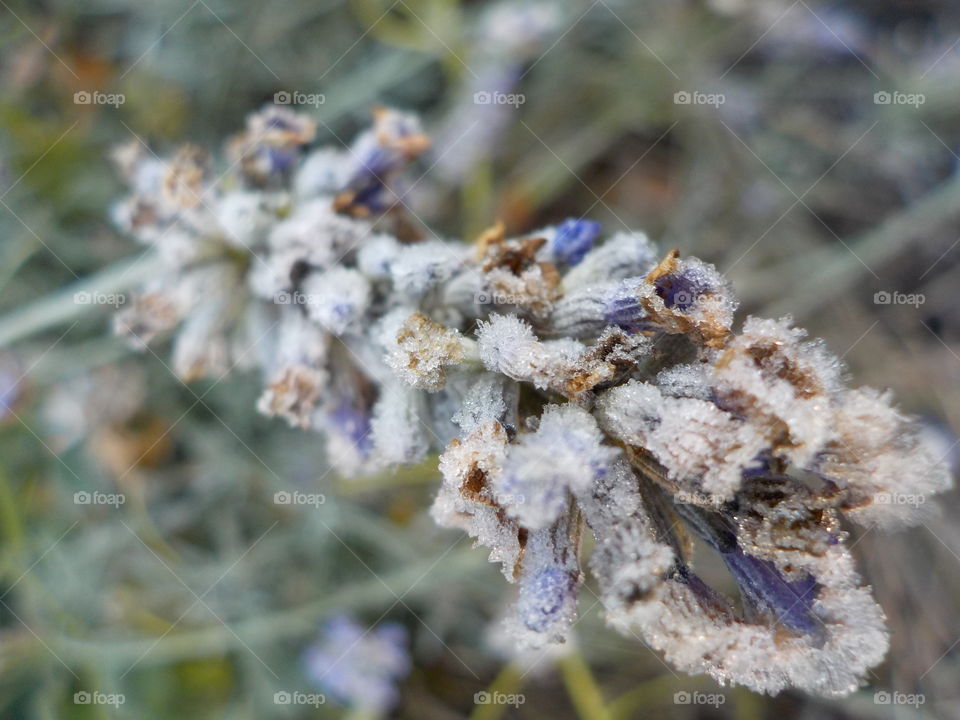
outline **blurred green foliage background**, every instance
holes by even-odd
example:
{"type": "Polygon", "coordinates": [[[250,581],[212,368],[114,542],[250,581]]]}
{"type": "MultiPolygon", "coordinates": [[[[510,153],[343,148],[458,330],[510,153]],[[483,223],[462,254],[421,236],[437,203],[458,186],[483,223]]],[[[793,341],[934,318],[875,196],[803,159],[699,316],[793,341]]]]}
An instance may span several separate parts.
{"type": "Polygon", "coordinates": [[[435,152],[421,161],[411,207],[442,234],[469,239],[498,217],[515,233],[581,214],[601,221],[608,232],[641,227],[662,244],[712,261],[732,278],[747,314],[792,315],[843,357],[858,382],[893,389],[905,409],[923,417],[954,459],[960,420],[960,175],[960,6],[943,0],[816,3],[769,0],[544,2],[551,23],[530,37],[501,5],[451,0],[369,0],[261,3],[250,0],[87,0],[83,2],[2,0],[0,9],[0,272],[0,375],[23,380],[4,396],[0,444],[0,716],[12,718],[201,718],[346,717],[353,711],[331,702],[318,708],[276,706],[275,691],[311,691],[300,656],[324,619],[347,610],[367,624],[396,619],[410,630],[415,668],[402,685],[398,718],[446,718],[819,717],[960,717],[960,540],[955,493],[944,499],[941,519],[891,537],[863,531],[851,542],[894,627],[892,650],[867,689],[836,702],[789,693],[773,699],[727,689],[722,707],[676,705],[675,691],[717,691],[708,680],[674,675],[650,649],[605,629],[593,596],[584,591],[577,653],[559,664],[546,657],[529,674],[488,645],[489,626],[510,595],[496,570],[465,538],[435,528],[425,513],[436,478],[433,464],[357,481],[332,475],[314,439],[254,413],[260,379],[239,373],[221,382],[183,386],[165,367],[165,350],[134,356],[109,334],[108,308],[75,305],[77,288],[124,289],[150,270],[135,265],[141,249],[110,228],[109,207],[122,191],[106,159],[110,148],[137,135],[162,152],[186,140],[213,148],[278,91],[320,93],[318,144],[349,142],[377,103],[416,110],[435,139],[435,152]],[[492,109],[472,100],[491,76],[524,101],[492,109]],[[474,706],[473,694],[489,687],[526,694],[521,707],[474,706]],[[326,494],[322,507],[278,507],[272,495],[293,488],[326,494]],[[920,708],[874,704],[878,688],[925,695],[920,708]],[[77,504],[75,492],[124,493],[120,507],[77,504]],[[123,693],[119,707],[76,704],[74,692],[123,693]],[[922,293],[921,305],[877,305],[877,292],[922,293]],[[119,106],[76,103],[75,92],[123,93],[119,106]],[[723,103],[683,102],[695,93],[723,95],[723,103]]]}

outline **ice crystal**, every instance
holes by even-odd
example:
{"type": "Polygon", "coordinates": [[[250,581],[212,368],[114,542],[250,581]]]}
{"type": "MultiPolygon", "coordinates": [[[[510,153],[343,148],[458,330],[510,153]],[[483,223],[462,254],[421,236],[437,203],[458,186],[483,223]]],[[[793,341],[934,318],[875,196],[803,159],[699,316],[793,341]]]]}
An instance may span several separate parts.
{"type": "MultiPolygon", "coordinates": [[[[846,387],[840,361],[787,319],[746,318],[737,332],[733,289],[713,265],[675,251],[660,252],[643,233],[617,233],[603,241],[600,224],[583,217],[512,238],[498,222],[471,245],[415,233],[403,210],[404,167],[429,147],[414,117],[386,108],[348,149],[303,150],[315,133],[311,121],[283,107],[256,112],[229,149],[236,166],[218,181],[217,160],[190,146],[161,161],[137,144],[120,149],[114,157],[131,193],[113,212],[119,227],[157,250],[164,267],[116,317],[116,328],[138,348],[171,336],[175,369],[187,379],[222,375],[236,366],[259,365],[266,385],[257,405],[262,412],[326,435],[329,462],[346,476],[422,461],[430,451],[439,453],[440,482],[430,513],[440,526],[462,529],[483,546],[517,590],[506,627],[523,648],[562,643],[575,625],[583,532],[595,539],[588,561],[610,624],[630,636],[639,635],[678,668],[773,694],[790,686],[830,696],[851,692],[883,657],[888,641],[882,612],[854,567],[843,522],[890,526],[915,522],[934,509],[933,495],[951,485],[950,473],[925,434],[880,391],[846,387]],[[706,585],[691,563],[691,536],[713,549],[739,590],[740,604],[706,585]]],[[[349,699],[362,695],[345,669],[336,690],[349,699]]],[[[330,653],[317,651],[311,665],[326,674],[330,653]]],[[[393,696],[381,687],[366,694],[382,706],[393,696]]],[[[522,58],[527,39],[503,39],[522,58]]],[[[531,42],[545,31],[534,22],[531,42]]]]}

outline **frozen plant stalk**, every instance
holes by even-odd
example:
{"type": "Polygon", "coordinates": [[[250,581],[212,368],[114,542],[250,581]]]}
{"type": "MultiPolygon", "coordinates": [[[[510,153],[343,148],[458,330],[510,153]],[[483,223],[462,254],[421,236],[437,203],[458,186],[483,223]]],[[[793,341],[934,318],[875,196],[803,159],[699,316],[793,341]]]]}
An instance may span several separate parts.
{"type": "Polygon", "coordinates": [[[429,146],[414,117],[386,109],[377,110],[374,127],[346,149],[305,150],[315,132],[309,118],[269,106],[249,119],[246,131],[230,143],[235,169],[217,181],[212,158],[196,148],[183,149],[165,162],[134,146],[116,155],[132,192],[115,211],[122,228],[158,250],[168,266],[118,318],[117,327],[137,347],[172,334],[177,368],[187,379],[252,365],[263,369],[265,388],[257,409],[326,436],[330,461],[346,475],[422,460],[428,452],[440,452],[441,483],[430,513],[439,524],[469,532],[518,588],[510,630],[521,646],[561,643],[576,621],[582,537],[591,532],[596,544],[590,561],[611,626],[643,637],[678,668],[772,694],[791,686],[826,695],[850,693],[883,657],[889,644],[883,614],[855,569],[842,521],[885,527],[914,523],[933,505],[891,501],[904,494],[933,495],[952,483],[947,468],[883,392],[845,387],[840,361],[787,319],[748,318],[734,330],[735,299],[730,284],[709,263],[658,250],[643,233],[618,233],[603,241],[597,222],[573,218],[522,237],[507,237],[501,225],[492,226],[471,246],[418,232],[403,211],[403,169],[429,146]],[[694,536],[717,551],[739,588],[743,609],[700,579],[689,557],[694,536]]]}

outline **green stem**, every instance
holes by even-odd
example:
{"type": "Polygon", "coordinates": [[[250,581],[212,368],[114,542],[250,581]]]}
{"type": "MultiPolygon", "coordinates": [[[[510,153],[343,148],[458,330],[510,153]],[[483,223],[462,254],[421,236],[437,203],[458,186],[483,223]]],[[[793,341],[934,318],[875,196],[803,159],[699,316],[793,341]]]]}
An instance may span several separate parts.
{"type": "MultiPolygon", "coordinates": [[[[335,591],[316,601],[291,609],[258,616],[232,623],[232,631],[217,625],[194,631],[170,634],[158,642],[151,638],[121,641],[101,641],[66,636],[52,637],[50,642],[68,662],[135,662],[142,667],[220,655],[250,647],[265,646],[315,631],[317,622],[328,614],[348,606],[355,611],[377,607],[400,596],[408,600],[434,592],[433,587],[417,581],[437,564],[435,560],[425,559],[391,573],[335,591]]],[[[451,582],[474,573],[484,561],[483,555],[471,549],[452,553],[443,560],[445,578],[451,582]]]]}
{"type": "Polygon", "coordinates": [[[617,697],[608,706],[611,720],[625,720],[635,716],[635,710],[639,707],[648,707],[664,702],[676,688],[676,678],[670,675],[662,675],[646,681],[617,697]]]}
{"type": "Polygon", "coordinates": [[[579,716],[584,720],[611,720],[611,716],[604,703],[602,693],[589,667],[579,653],[574,652],[560,659],[558,663],[565,685],[579,716]]]}
{"type": "MultiPolygon", "coordinates": [[[[507,663],[486,688],[486,694],[493,696],[498,694],[507,695],[514,694],[523,686],[523,676],[514,663],[507,663]]],[[[506,710],[508,705],[500,703],[475,704],[475,708],[468,720],[498,720],[506,710]]]]}
{"type": "Polygon", "coordinates": [[[100,272],[77,281],[55,293],[35,301],[15,311],[0,319],[0,347],[9,345],[23,338],[80,317],[97,306],[75,302],[76,293],[104,294],[117,293],[139,284],[154,276],[162,265],[158,255],[139,256],[113,265],[100,272]]]}

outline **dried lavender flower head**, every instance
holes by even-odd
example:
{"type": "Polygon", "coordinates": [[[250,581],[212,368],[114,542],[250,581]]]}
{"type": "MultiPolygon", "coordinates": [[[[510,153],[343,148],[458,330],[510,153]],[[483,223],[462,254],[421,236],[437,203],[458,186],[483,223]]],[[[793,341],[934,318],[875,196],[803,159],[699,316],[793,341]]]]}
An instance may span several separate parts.
{"type": "MultiPolygon", "coordinates": [[[[187,378],[223,373],[242,361],[262,368],[265,386],[258,410],[326,436],[330,462],[346,476],[419,461],[439,451],[440,484],[430,514],[441,526],[462,529],[482,544],[518,591],[506,627],[522,648],[561,644],[575,626],[584,535],[596,541],[587,565],[597,580],[609,625],[631,636],[639,634],[678,668],[772,694],[791,687],[831,696],[853,691],[889,645],[883,614],[854,567],[844,522],[887,527],[918,522],[952,481],[945,463],[912,421],[893,407],[889,393],[845,386],[840,360],[787,319],[746,318],[735,331],[736,298],[729,282],[708,262],[660,250],[639,231],[604,237],[598,223],[578,217],[518,238],[497,223],[470,245],[415,231],[403,212],[404,168],[430,145],[413,116],[379,108],[373,126],[348,149],[303,150],[314,134],[311,121],[286,109],[267,108],[253,116],[230,150],[241,159],[232,177],[214,181],[214,160],[192,147],[165,161],[133,147],[117,155],[132,192],[114,214],[124,229],[159,251],[167,267],[117,319],[117,327],[139,347],[173,333],[176,369],[187,378]],[[690,536],[715,549],[739,590],[741,605],[704,583],[692,563],[690,536]]],[[[313,652],[310,666],[332,679],[344,697],[393,698],[382,685],[400,674],[402,661],[386,663],[380,690],[366,692],[324,649],[313,652]]],[[[343,622],[329,632],[342,640],[361,633],[343,622]]]]}

